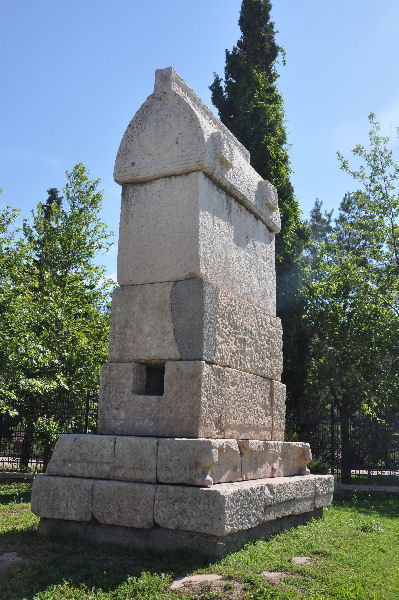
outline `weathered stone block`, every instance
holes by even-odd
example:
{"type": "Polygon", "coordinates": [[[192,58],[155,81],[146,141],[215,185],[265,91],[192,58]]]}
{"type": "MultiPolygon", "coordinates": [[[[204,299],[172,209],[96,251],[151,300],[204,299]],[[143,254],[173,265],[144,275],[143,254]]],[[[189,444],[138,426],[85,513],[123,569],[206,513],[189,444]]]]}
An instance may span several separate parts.
{"type": "MultiPolygon", "coordinates": [[[[315,509],[315,482],[327,476],[311,475],[303,477],[291,477],[217,484],[208,488],[163,485],[159,485],[155,496],[154,519],[158,525],[165,528],[196,532],[210,535],[225,536],[233,532],[249,529],[261,523],[290,515],[311,512],[315,509]]],[[[331,500],[319,495],[319,507],[329,504],[331,500]]]]}
{"type": "Polygon", "coordinates": [[[118,479],[124,481],[130,481],[156,483],[156,475],[157,453],[158,439],[145,437],[121,436],[115,437],[114,466],[112,479],[118,479]]]}
{"type": "Polygon", "coordinates": [[[242,476],[244,480],[273,477],[304,475],[309,474],[307,466],[311,459],[311,456],[309,444],[294,442],[260,441],[255,440],[239,440],[239,445],[242,458],[242,476]]]}
{"type": "Polygon", "coordinates": [[[218,484],[209,488],[205,488],[163,485],[158,487],[155,500],[154,518],[156,523],[164,528],[199,532],[211,535],[224,536],[232,532],[251,528],[262,522],[264,510],[264,499],[265,489],[263,485],[253,485],[248,482],[218,484]]]}
{"type": "Polygon", "coordinates": [[[241,457],[237,441],[225,439],[226,440],[216,440],[214,441],[218,454],[218,460],[212,467],[210,471],[210,475],[214,483],[219,483],[241,481],[242,479],[241,462],[241,457]]]}
{"type": "Polygon", "coordinates": [[[57,442],[46,472],[49,475],[96,478],[156,483],[157,446],[158,440],[154,438],[142,437],[81,434],[62,434],[57,442]]]}
{"type": "Polygon", "coordinates": [[[92,516],[92,497],[94,480],[89,479],[66,477],[58,477],[46,475],[38,475],[35,479],[32,488],[31,509],[37,516],[52,519],[58,519],[78,521],[89,521],[92,516]]]}
{"type": "Polygon", "coordinates": [[[249,154],[227,129],[220,123],[173,70],[158,72],[158,82],[163,81],[140,109],[130,124],[122,140],[115,166],[115,179],[123,185],[118,258],[118,280],[121,286],[184,279],[194,272],[262,306],[271,308],[267,311],[275,315],[274,235],[280,228],[276,191],[270,183],[263,180],[249,164],[249,154]]]}
{"type": "MultiPolygon", "coordinates": [[[[252,440],[218,439],[154,438],[139,436],[126,436],[79,434],[62,434],[58,440],[52,457],[47,468],[47,474],[52,475],[153,483],[173,483],[190,485],[207,486],[217,483],[285,476],[304,475],[308,472],[306,466],[311,457],[309,445],[302,443],[280,442],[252,440]]],[[[331,493],[330,488],[324,493],[331,493]]]]}
{"type": "Polygon", "coordinates": [[[288,521],[298,523],[312,515],[321,515],[320,508],[331,501],[333,481],[319,476],[281,477],[305,472],[310,453],[308,445],[283,443],[285,423],[285,387],[280,381],[282,366],[282,337],[280,321],[275,317],[274,235],[280,228],[276,189],[251,168],[249,154],[171,68],[157,72],[155,90],[135,116],[123,137],[115,167],[115,179],[123,185],[118,260],[118,280],[122,287],[113,296],[109,359],[101,374],[98,436],[61,436],[45,476],[38,477],[33,486],[32,507],[42,518],[41,531],[86,532],[89,539],[131,541],[142,547],[177,544],[182,548],[227,548],[250,537],[275,533],[288,521]]]}
{"type": "MultiPolygon", "coordinates": [[[[120,435],[152,435],[162,437],[223,437],[223,427],[224,398],[222,389],[217,396],[206,395],[203,390],[203,380],[207,378],[208,367],[205,363],[176,361],[167,363],[165,369],[165,390],[163,396],[136,395],[131,393],[131,389],[127,386],[110,396],[100,393],[99,412],[99,433],[114,433],[120,435]]],[[[112,375],[115,380],[120,381],[117,366],[115,363],[112,375]]],[[[112,380],[109,385],[112,389],[112,380]]]]}
{"type": "Polygon", "coordinates": [[[151,484],[124,482],[120,481],[103,481],[99,480],[94,482],[93,495],[93,517],[101,523],[128,527],[147,528],[154,526],[153,514],[154,510],[154,501],[156,486],[151,484]]]}
{"type": "Polygon", "coordinates": [[[249,480],[273,477],[279,477],[283,475],[282,454],[283,442],[275,442],[255,440],[239,440],[239,444],[242,460],[242,476],[243,480],[249,480]]]}
{"type": "Polygon", "coordinates": [[[325,476],[321,478],[316,479],[315,486],[315,507],[318,508],[330,505],[333,499],[334,485],[334,478],[331,474],[330,476],[325,476]]]}
{"type": "Polygon", "coordinates": [[[252,168],[249,161],[249,153],[232,134],[215,116],[173,69],[169,68],[156,71],[154,92],[141,107],[130,123],[122,139],[115,164],[114,179],[121,184],[139,181],[148,181],[160,177],[165,177],[200,170],[209,175],[221,189],[225,189],[274,232],[280,231],[280,221],[276,190],[268,181],[264,181],[252,168]]]}
{"type": "Polygon", "coordinates": [[[285,442],[282,446],[282,454],[283,476],[304,475],[308,475],[310,470],[306,467],[312,458],[309,444],[298,442],[285,442]]]}
{"type": "Polygon", "coordinates": [[[241,458],[237,442],[233,440],[186,439],[160,439],[158,453],[157,476],[160,483],[178,483],[182,484],[208,487],[215,483],[226,481],[236,481],[241,479],[241,458]]]}
{"type": "Polygon", "coordinates": [[[100,374],[100,398],[104,396],[117,398],[125,393],[127,388],[132,394],[144,394],[145,390],[146,374],[145,365],[138,362],[125,363],[122,362],[118,363],[107,363],[102,366],[100,374]]]}
{"type": "Polygon", "coordinates": [[[224,413],[222,423],[223,433],[221,437],[239,439],[271,439],[272,431],[272,424],[271,381],[266,379],[236,370],[217,366],[209,366],[208,372],[203,384],[203,390],[206,397],[219,397],[224,404],[224,413]]]}
{"type": "Polygon", "coordinates": [[[212,282],[264,308],[271,315],[276,315],[275,280],[275,261],[274,234],[240,204],[228,194],[219,188],[206,176],[201,177],[199,192],[200,213],[199,228],[199,245],[201,274],[212,282]]]}
{"type": "Polygon", "coordinates": [[[118,281],[121,286],[181,280],[194,275],[202,277],[262,307],[271,315],[275,314],[274,234],[257,218],[227,193],[219,188],[203,173],[199,171],[176,177],[172,176],[143,183],[127,184],[123,186],[118,255],[118,281]]]}
{"type": "Polygon", "coordinates": [[[181,281],[131,286],[125,286],[114,291],[112,301],[109,358],[111,362],[151,361],[156,360],[200,360],[234,368],[272,379],[280,379],[282,370],[282,333],[280,320],[257,306],[208,282],[198,278],[191,278],[181,281]]]}
{"type": "Polygon", "coordinates": [[[171,316],[171,292],[174,284],[169,282],[144,285],[118,287],[114,290],[112,299],[109,356],[109,362],[115,362],[130,363],[139,359],[143,361],[162,360],[177,360],[181,358],[175,338],[173,322],[171,316]]]}
{"type": "Polygon", "coordinates": [[[114,466],[114,454],[115,436],[101,436],[82,434],[63,434],[59,438],[54,449],[51,459],[47,467],[46,474],[51,475],[96,478],[108,478],[112,477],[114,466]]]}
{"type": "Polygon", "coordinates": [[[315,476],[306,476],[302,477],[284,477],[267,480],[265,482],[269,495],[265,508],[265,520],[270,520],[283,517],[292,514],[298,514],[312,511],[315,507],[315,476]]]}
{"type": "Polygon", "coordinates": [[[331,503],[332,476],[313,476],[280,478],[217,484],[208,488],[183,485],[147,484],[42,475],[38,477],[34,484],[32,496],[32,510],[41,517],[48,519],[87,521],[92,519],[105,524],[124,527],[149,528],[155,524],[161,527],[210,535],[225,536],[237,531],[250,529],[264,522],[290,515],[313,511],[316,503],[319,508],[331,503]]]}
{"type": "Polygon", "coordinates": [[[285,404],[286,394],[286,390],[285,385],[277,381],[272,381],[272,392],[273,421],[272,440],[280,441],[284,441],[285,425],[285,418],[286,408],[285,404]]]}
{"type": "Polygon", "coordinates": [[[124,372],[136,372],[133,368],[127,369],[125,364],[121,364],[121,374],[116,363],[105,372],[108,374],[107,383],[101,386],[99,408],[99,433],[104,434],[131,435],[141,435],[165,437],[198,437],[221,438],[270,439],[272,435],[272,422],[271,381],[266,379],[236,370],[217,366],[198,361],[176,361],[166,363],[164,392],[164,396],[148,396],[132,394],[131,378],[123,381],[124,372]]]}

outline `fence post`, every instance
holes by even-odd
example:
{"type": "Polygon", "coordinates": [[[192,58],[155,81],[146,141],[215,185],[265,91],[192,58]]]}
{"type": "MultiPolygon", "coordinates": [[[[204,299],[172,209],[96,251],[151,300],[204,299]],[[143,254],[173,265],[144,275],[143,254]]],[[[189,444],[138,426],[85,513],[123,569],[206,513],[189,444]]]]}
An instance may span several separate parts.
{"type": "Polygon", "coordinates": [[[86,392],[86,402],[85,421],[85,431],[86,435],[88,433],[89,423],[89,419],[90,399],[90,394],[88,390],[86,392]]]}
{"type": "Polygon", "coordinates": [[[331,472],[334,476],[335,454],[335,408],[334,403],[335,402],[331,401],[330,414],[330,437],[331,453],[330,457],[331,465],[331,472]]]}

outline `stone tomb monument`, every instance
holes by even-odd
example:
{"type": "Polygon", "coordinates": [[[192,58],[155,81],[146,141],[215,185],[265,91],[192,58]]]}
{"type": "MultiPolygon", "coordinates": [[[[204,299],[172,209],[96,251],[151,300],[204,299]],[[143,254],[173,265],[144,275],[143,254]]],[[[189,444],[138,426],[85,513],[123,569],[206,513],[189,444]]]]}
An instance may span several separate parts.
{"type": "Polygon", "coordinates": [[[102,368],[99,407],[99,435],[61,435],[45,474],[36,477],[32,493],[32,511],[41,517],[39,533],[62,531],[97,542],[112,542],[153,549],[187,548],[219,554],[234,549],[253,538],[265,538],[284,528],[321,515],[323,507],[332,501],[333,477],[308,474],[307,465],[311,456],[308,444],[284,442],[285,414],[285,387],[282,383],[282,332],[275,305],[275,236],[280,226],[276,189],[261,178],[249,164],[249,153],[171,68],[156,71],[154,93],[147,99],[128,126],[117,154],[114,177],[123,186],[118,258],[118,283],[112,299],[109,362],[102,368]]]}

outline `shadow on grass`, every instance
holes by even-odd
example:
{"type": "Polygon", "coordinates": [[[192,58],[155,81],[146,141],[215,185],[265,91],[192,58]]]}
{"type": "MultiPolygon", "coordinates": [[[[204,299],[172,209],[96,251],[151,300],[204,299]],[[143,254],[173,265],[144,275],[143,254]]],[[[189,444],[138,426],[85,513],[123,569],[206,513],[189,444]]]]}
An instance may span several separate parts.
{"type": "Polygon", "coordinates": [[[67,581],[78,587],[82,584],[86,585],[89,589],[93,587],[108,592],[113,590],[130,576],[139,576],[144,570],[153,573],[167,573],[173,577],[187,574],[195,570],[210,565],[213,561],[212,557],[182,551],[161,553],[136,551],[111,545],[95,546],[60,536],[47,538],[39,536],[36,531],[19,533],[15,532],[0,534],[0,553],[15,551],[24,559],[24,563],[17,563],[7,571],[7,577],[0,577],[0,599],[15,600],[25,599],[30,600],[39,592],[46,590],[49,586],[67,581]]]}
{"type": "Polygon", "coordinates": [[[334,494],[334,505],[349,508],[363,514],[368,515],[377,514],[382,517],[387,518],[399,518],[399,494],[379,493],[371,493],[342,492],[334,494]]]}
{"type": "MultiPolygon", "coordinates": [[[[4,552],[17,552],[25,561],[21,563],[17,563],[8,570],[6,575],[0,574],[0,600],[32,600],[37,593],[43,592],[53,585],[67,581],[77,587],[83,584],[89,589],[93,588],[107,592],[112,592],[130,576],[139,577],[144,570],[154,574],[166,573],[173,577],[187,574],[216,562],[217,558],[186,552],[168,552],[160,553],[137,551],[112,545],[93,546],[79,540],[59,536],[55,537],[40,537],[34,529],[21,532],[11,531],[0,535],[0,554],[4,552]]],[[[340,493],[335,496],[335,504],[370,516],[375,515],[392,519],[399,517],[399,496],[384,494],[354,494],[340,493]]],[[[1,503],[13,503],[29,495],[29,490],[22,489],[19,485],[19,490],[4,489],[0,499],[1,503]],[[18,495],[16,501],[15,491],[18,495]]]]}
{"type": "Polygon", "coordinates": [[[29,488],[28,490],[18,491],[11,490],[0,494],[0,503],[4,505],[4,504],[17,503],[26,503],[30,502],[31,493],[29,488]]]}
{"type": "MultiPolygon", "coordinates": [[[[75,586],[83,584],[89,588],[93,587],[108,592],[114,589],[130,576],[139,576],[144,570],[153,573],[167,573],[173,576],[186,574],[212,563],[212,557],[186,552],[169,552],[161,553],[137,551],[112,545],[95,546],[73,538],[60,536],[44,537],[38,535],[36,528],[33,522],[23,531],[9,531],[0,533],[0,553],[16,552],[23,560],[7,569],[6,574],[0,573],[0,600],[18,600],[23,599],[31,600],[38,592],[46,590],[49,586],[69,581],[75,586]]],[[[30,483],[0,484],[0,504],[9,506],[10,512],[24,510],[23,503],[30,502],[30,483]]]]}

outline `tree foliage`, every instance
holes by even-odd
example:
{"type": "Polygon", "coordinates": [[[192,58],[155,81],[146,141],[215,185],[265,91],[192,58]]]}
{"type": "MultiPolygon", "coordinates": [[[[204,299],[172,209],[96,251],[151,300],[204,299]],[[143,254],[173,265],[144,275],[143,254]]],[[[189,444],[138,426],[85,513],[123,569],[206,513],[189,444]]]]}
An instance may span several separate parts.
{"type": "Polygon", "coordinates": [[[276,238],[277,314],[282,318],[284,335],[284,370],[288,393],[295,394],[296,402],[300,396],[304,382],[303,356],[306,352],[307,337],[302,322],[302,301],[298,291],[300,274],[299,261],[307,236],[307,230],[300,216],[300,211],[290,180],[290,164],[284,118],[283,100],[277,86],[278,73],[276,67],[279,59],[285,60],[284,50],[276,43],[274,24],[270,19],[271,5],[270,0],[242,0],[239,24],[242,34],[232,51],[226,50],[224,80],[216,73],[211,87],[212,99],[222,121],[250,152],[252,165],[263,178],[268,180],[277,188],[282,222],[282,231],[276,238]]]}
{"type": "Polygon", "coordinates": [[[24,279],[24,262],[27,256],[27,250],[23,240],[16,240],[15,222],[19,211],[5,205],[0,211],[0,333],[0,412],[11,412],[11,405],[15,397],[13,390],[5,383],[12,375],[12,368],[8,361],[7,350],[11,345],[14,337],[13,316],[12,318],[13,307],[19,303],[22,293],[21,284],[24,279]]]}
{"type": "Polygon", "coordinates": [[[0,218],[2,284],[0,300],[3,307],[0,317],[0,396],[17,405],[19,414],[32,425],[40,414],[40,407],[46,397],[65,393],[72,394],[89,389],[95,390],[98,386],[100,365],[106,360],[109,329],[109,317],[107,307],[111,283],[105,276],[104,268],[94,264],[95,255],[108,249],[110,235],[98,216],[102,202],[102,194],[98,189],[99,180],[90,180],[87,170],[82,164],[78,164],[68,173],[62,198],[56,189],[50,189],[45,203],[39,203],[30,221],[24,221],[21,238],[17,240],[9,230],[16,213],[10,209],[3,212],[0,218]]]}
{"type": "Polygon", "coordinates": [[[308,263],[303,291],[306,298],[306,321],[312,335],[307,390],[310,397],[326,405],[334,403],[344,420],[353,415],[361,408],[379,413],[388,409],[398,411],[399,377],[399,269],[398,250],[399,228],[399,167],[395,161],[390,136],[380,136],[380,125],[371,113],[368,147],[357,145],[353,151],[355,166],[338,153],[341,168],[352,177],[359,187],[356,191],[346,194],[340,206],[338,214],[333,223],[331,213],[322,214],[321,205],[318,201],[312,211],[310,225],[312,236],[308,254],[308,263]]]}
{"type": "Polygon", "coordinates": [[[311,215],[310,226],[312,234],[308,250],[303,292],[306,299],[305,319],[311,336],[310,355],[307,376],[307,392],[309,399],[327,406],[333,405],[338,409],[341,419],[342,453],[342,481],[351,482],[351,447],[349,441],[349,420],[360,408],[377,415],[398,413],[399,375],[399,271],[398,249],[399,227],[399,168],[394,156],[391,137],[380,135],[381,126],[371,113],[368,146],[359,145],[354,148],[352,162],[337,153],[342,170],[351,175],[358,189],[345,195],[334,222],[331,213],[322,213],[321,203],[317,201],[311,215]]]}
{"type": "Polygon", "coordinates": [[[294,264],[296,259],[302,251],[306,230],[300,218],[300,212],[290,180],[290,163],[287,147],[287,137],[285,128],[283,100],[276,83],[278,76],[276,66],[279,55],[284,59],[284,50],[276,44],[274,24],[270,19],[271,4],[270,0],[243,0],[240,14],[239,23],[242,35],[231,52],[227,49],[224,80],[216,73],[211,87],[212,101],[218,111],[222,121],[251,153],[251,165],[264,178],[268,180],[277,188],[282,219],[282,232],[277,239],[277,266],[282,267],[294,264]]]}

